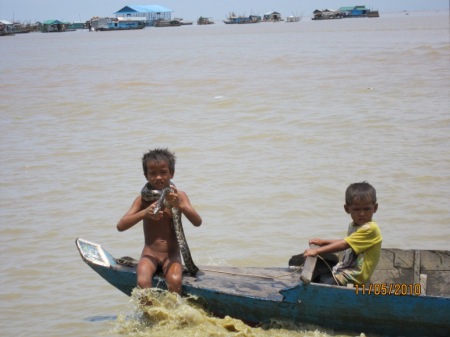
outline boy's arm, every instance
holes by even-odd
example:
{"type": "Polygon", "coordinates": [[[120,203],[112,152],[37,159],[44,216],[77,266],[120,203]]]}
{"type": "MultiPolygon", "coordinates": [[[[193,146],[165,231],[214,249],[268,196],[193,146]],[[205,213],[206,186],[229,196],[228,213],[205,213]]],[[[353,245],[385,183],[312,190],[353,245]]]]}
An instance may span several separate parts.
{"type": "Polygon", "coordinates": [[[314,238],[309,241],[309,244],[314,244],[320,246],[328,245],[337,241],[340,241],[338,240],[327,240],[316,238],[314,238]]]}
{"type": "Polygon", "coordinates": [[[341,239],[339,240],[329,240],[332,242],[328,244],[315,249],[306,249],[304,253],[304,256],[313,256],[322,255],[328,253],[334,253],[345,250],[345,249],[350,248],[350,246],[345,240],[341,239]]]}
{"type": "Polygon", "coordinates": [[[163,212],[160,211],[158,214],[153,214],[153,211],[156,205],[156,202],[145,208],[142,208],[142,200],[139,195],[134,201],[130,208],[123,216],[119,221],[116,226],[119,231],[124,231],[130,228],[145,218],[149,218],[153,220],[157,220],[162,216],[163,212]]]}
{"type": "Polygon", "coordinates": [[[177,191],[175,187],[171,186],[175,191],[168,195],[168,202],[174,207],[178,208],[194,226],[200,226],[202,222],[202,218],[201,217],[191,204],[189,199],[186,193],[182,191],[177,191]]]}

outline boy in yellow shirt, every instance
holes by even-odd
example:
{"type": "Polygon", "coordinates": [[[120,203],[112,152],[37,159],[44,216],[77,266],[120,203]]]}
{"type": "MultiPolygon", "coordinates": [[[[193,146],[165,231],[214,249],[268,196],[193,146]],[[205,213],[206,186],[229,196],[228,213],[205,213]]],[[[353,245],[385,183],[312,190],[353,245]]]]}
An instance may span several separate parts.
{"type": "Polygon", "coordinates": [[[377,211],[378,207],[376,195],[376,190],[368,182],[352,183],[347,189],[345,195],[345,202],[344,209],[351,217],[353,221],[349,225],[347,235],[344,239],[332,240],[326,240],[315,238],[310,240],[310,244],[317,244],[319,248],[305,250],[304,256],[314,256],[337,252],[345,250],[343,260],[334,267],[332,273],[320,276],[320,283],[346,286],[345,285],[349,283],[356,284],[364,284],[368,282],[376,267],[380,257],[382,239],[381,232],[377,224],[372,218],[373,214],[377,211]]]}

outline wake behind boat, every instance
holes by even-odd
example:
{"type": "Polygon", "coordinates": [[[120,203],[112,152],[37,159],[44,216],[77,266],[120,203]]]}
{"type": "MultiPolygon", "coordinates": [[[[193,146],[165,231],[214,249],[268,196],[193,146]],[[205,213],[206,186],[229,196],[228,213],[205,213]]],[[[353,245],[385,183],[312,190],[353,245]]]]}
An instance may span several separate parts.
{"type": "MultiPolygon", "coordinates": [[[[227,315],[250,324],[257,324],[275,318],[282,318],[298,323],[312,324],[342,332],[368,333],[386,336],[447,336],[450,329],[450,323],[447,317],[450,310],[449,284],[450,280],[450,251],[383,249],[381,259],[369,285],[350,288],[305,282],[300,279],[312,272],[307,262],[302,268],[265,268],[201,267],[195,276],[183,274],[183,295],[192,295],[203,299],[207,310],[220,317],[227,315]]],[[[128,257],[116,259],[98,244],[77,238],[76,243],[83,261],[112,285],[130,297],[136,285],[136,271],[137,261],[128,257]]],[[[153,283],[155,287],[166,289],[164,278],[160,275],[156,275],[153,283]]]]}

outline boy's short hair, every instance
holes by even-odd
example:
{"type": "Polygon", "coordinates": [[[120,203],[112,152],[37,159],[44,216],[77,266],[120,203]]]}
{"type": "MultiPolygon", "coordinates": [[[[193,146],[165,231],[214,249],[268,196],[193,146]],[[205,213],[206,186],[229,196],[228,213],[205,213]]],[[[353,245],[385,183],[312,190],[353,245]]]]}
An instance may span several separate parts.
{"type": "Polygon", "coordinates": [[[164,148],[156,148],[158,149],[150,150],[142,156],[142,162],[144,174],[147,175],[147,162],[149,161],[153,161],[157,162],[166,161],[169,167],[170,174],[174,174],[175,170],[175,166],[176,158],[175,154],[169,151],[168,148],[162,149],[164,148]]]}
{"type": "Polygon", "coordinates": [[[349,186],[346,191],[345,196],[345,201],[347,205],[351,205],[356,202],[368,202],[375,203],[377,202],[376,191],[374,187],[364,180],[363,182],[354,183],[349,186]]]}

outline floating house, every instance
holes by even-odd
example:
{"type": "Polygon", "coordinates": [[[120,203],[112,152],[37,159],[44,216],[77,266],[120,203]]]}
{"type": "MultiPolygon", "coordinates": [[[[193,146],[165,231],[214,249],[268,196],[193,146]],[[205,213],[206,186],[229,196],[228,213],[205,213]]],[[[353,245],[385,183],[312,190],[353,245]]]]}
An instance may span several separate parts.
{"type": "Polygon", "coordinates": [[[263,20],[261,21],[268,22],[275,22],[284,21],[282,18],[280,13],[273,11],[275,12],[270,12],[263,15],[263,20]]]}
{"type": "Polygon", "coordinates": [[[371,11],[364,6],[347,6],[345,7],[340,7],[339,10],[343,13],[344,17],[348,18],[355,17],[367,17],[368,12],[370,12],[371,11]]]}
{"type": "Polygon", "coordinates": [[[0,36],[14,35],[15,34],[14,32],[13,23],[5,20],[0,20],[0,36]]]}
{"type": "Polygon", "coordinates": [[[88,24],[90,28],[90,31],[105,31],[122,30],[126,30],[143,29],[146,25],[146,17],[135,17],[131,18],[125,17],[112,18],[106,17],[95,17],[90,20],[88,24]]]}
{"type": "Polygon", "coordinates": [[[118,11],[114,13],[117,18],[123,17],[122,18],[144,17],[146,18],[145,22],[146,26],[153,26],[155,21],[160,20],[171,20],[171,17],[173,10],[164,7],[159,5],[129,5],[124,7],[118,11]]]}
{"type": "Polygon", "coordinates": [[[376,17],[379,17],[379,11],[373,11],[369,9],[364,6],[347,6],[345,7],[341,7],[337,10],[333,10],[327,9],[320,10],[316,9],[313,13],[313,17],[312,20],[337,19],[346,18],[376,17]]]}
{"type": "Polygon", "coordinates": [[[373,11],[369,9],[364,6],[349,6],[345,7],[342,7],[338,9],[343,13],[345,19],[346,18],[351,18],[370,17],[379,17],[379,12],[377,11],[373,11]]]}
{"type": "Polygon", "coordinates": [[[47,20],[43,22],[42,21],[41,31],[45,33],[54,32],[65,32],[67,28],[70,23],[64,22],[62,22],[58,20],[47,20]]]}

